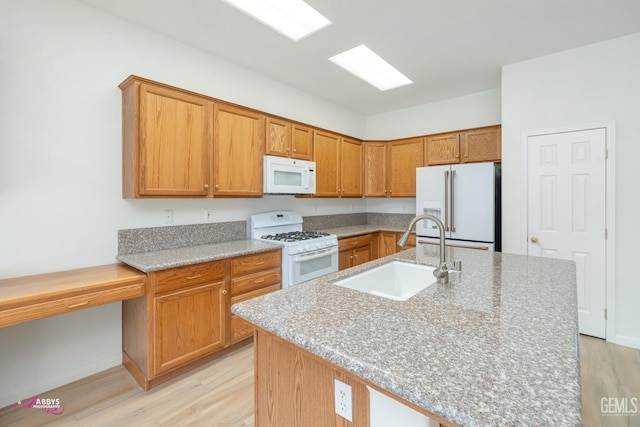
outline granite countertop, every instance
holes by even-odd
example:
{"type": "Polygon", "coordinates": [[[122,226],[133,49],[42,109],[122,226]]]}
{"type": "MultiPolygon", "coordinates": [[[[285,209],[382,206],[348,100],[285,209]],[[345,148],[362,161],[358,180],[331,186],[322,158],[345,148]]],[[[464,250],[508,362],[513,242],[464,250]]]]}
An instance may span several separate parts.
{"type": "Polygon", "coordinates": [[[325,232],[337,235],[338,238],[342,238],[365,234],[383,231],[400,232],[404,233],[406,230],[406,228],[400,228],[391,226],[381,225],[374,225],[366,224],[364,225],[357,225],[353,226],[339,227],[327,229],[318,230],[316,231],[325,232]]]}
{"type": "Polygon", "coordinates": [[[436,248],[429,244],[418,247],[232,306],[233,312],[260,327],[428,411],[462,426],[537,425],[572,426],[581,424],[581,394],[579,369],[575,266],[573,262],[465,249],[449,248],[450,256],[462,262],[462,272],[455,284],[444,285],[435,283],[406,301],[396,301],[333,285],[331,282],[394,259],[433,266],[437,264],[436,248]]]}
{"type": "Polygon", "coordinates": [[[267,251],[282,248],[282,244],[268,243],[257,240],[237,240],[235,241],[190,246],[186,247],[153,251],[117,255],[117,259],[122,262],[144,272],[149,272],[188,265],[267,251]]]}

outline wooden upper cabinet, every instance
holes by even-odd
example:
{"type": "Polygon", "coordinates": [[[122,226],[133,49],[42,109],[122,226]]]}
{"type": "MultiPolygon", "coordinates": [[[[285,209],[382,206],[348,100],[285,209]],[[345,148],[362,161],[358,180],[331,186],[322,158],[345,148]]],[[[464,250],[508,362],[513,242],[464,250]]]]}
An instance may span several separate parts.
{"type": "Polygon", "coordinates": [[[211,194],[209,188],[211,163],[209,152],[212,135],[211,111],[213,103],[207,98],[159,84],[154,84],[132,76],[121,84],[123,103],[123,198],[163,197],[205,197],[211,194]]]}
{"type": "Polygon", "coordinates": [[[364,179],[364,197],[387,197],[387,167],[388,149],[389,143],[385,142],[370,141],[364,143],[364,179]]]}
{"type": "Polygon", "coordinates": [[[416,168],[423,166],[424,150],[424,144],[425,138],[410,138],[389,142],[388,176],[387,177],[388,181],[389,197],[416,197],[416,168]]]}
{"type": "Polygon", "coordinates": [[[302,125],[294,124],[292,126],[291,153],[291,157],[303,160],[312,161],[314,153],[313,148],[313,129],[302,125]]]}
{"type": "Polygon", "coordinates": [[[214,106],[214,137],[213,146],[214,196],[230,196],[261,197],[263,190],[263,180],[262,167],[264,151],[264,117],[250,110],[217,102],[214,106]]]}
{"type": "Polygon", "coordinates": [[[363,148],[362,141],[346,138],[342,138],[341,145],[341,184],[340,195],[343,197],[362,197],[363,193],[362,175],[362,162],[363,148]]]}
{"type": "Polygon", "coordinates": [[[478,129],[461,133],[462,159],[462,163],[493,161],[501,161],[501,126],[494,126],[492,127],[478,129]]]}
{"type": "Polygon", "coordinates": [[[440,165],[451,164],[460,162],[460,133],[450,133],[448,134],[444,134],[432,136],[427,138],[426,147],[426,160],[425,164],[429,166],[434,165],[440,165]]]}
{"type": "Polygon", "coordinates": [[[313,130],[308,127],[292,123],[288,121],[271,117],[266,117],[266,154],[284,157],[289,157],[298,159],[311,161],[313,158],[313,130]]]}
{"type": "Polygon", "coordinates": [[[266,154],[285,157],[290,157],[291,133],[291,129],[292,127],[290,122],[270,117],[266,117],[266,154]]]}
{"type": "Polygon", "coordinates": [[[340,194],[339,190],[340,178],[340,135],[318,130],[314,130],[314,159],[316,163],[316,191],[315,196],[320,197],[338,197],[340,194]]]}

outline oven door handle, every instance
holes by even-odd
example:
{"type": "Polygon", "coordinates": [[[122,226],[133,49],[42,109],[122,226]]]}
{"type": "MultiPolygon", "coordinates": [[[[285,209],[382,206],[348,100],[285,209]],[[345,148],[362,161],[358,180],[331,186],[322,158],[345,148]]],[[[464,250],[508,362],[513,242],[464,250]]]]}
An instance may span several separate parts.
{"type": "Polygon", "coordinates": [[[310,254],[306,255],[301,255],[293,257],[293,262],[298,263],[324,257],[330,255],[332,255],[338,252],[337,248],[332,248],[326,249],[319,252],[314,252],[310,254]]]}

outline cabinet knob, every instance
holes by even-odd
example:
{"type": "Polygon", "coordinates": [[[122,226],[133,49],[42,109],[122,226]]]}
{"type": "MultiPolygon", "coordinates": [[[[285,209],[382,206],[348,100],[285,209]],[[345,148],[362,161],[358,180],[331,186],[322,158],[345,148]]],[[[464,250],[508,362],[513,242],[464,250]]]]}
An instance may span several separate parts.
{"type": "Polygon", "coordinates": [[[209,188],[209,185],[208,184],[204,184],[204,188],[207,189],[209,188]]]}
{"type": "Polygon", "coordinates": [[[222,292],[223,295],[225,295],[229,292],[225,289],[223,289],[222,292]]]}
{"type": "Polygon", "coordinates": [[[215,188],[219,188],[219,185],[217,184],[215,184],[215,188]]]}
{"type": "Polygon", "coordinates": [[[294,147],[293,152],[297,152],[297,148],[296,150],[294,147]]]}
{"type": "Polygon", "coordinates": [[[353,259],[355,257],[351,256],[350,255],[350,259],[353,259]]]}
{"type": "Polygon", "coordinates": [[[536,243],[538,242],[538,238],[536,236],[532,236],[530,240],[531,240],[532,243],[536,243]]]}

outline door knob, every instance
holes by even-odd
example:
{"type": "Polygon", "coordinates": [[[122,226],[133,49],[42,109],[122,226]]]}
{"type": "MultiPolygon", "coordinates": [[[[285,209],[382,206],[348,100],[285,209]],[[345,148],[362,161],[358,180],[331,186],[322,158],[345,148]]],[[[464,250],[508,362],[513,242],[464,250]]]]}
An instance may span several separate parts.
{"type": "Polygon", "coordinates": [[[532,243],[536,243],[538,242],[538,238],[536,236],[532,236],[530,240],[531,240],[532,243]]]}

